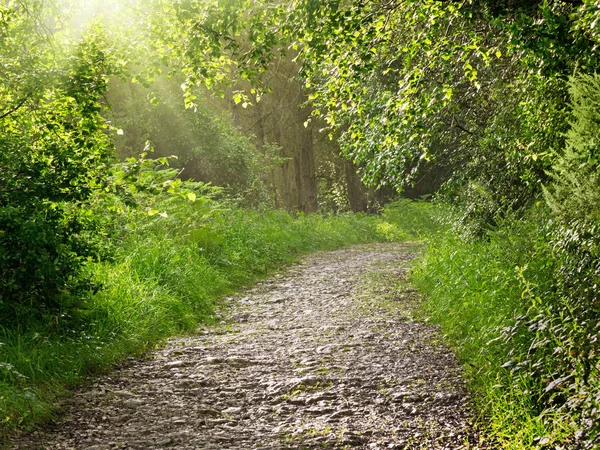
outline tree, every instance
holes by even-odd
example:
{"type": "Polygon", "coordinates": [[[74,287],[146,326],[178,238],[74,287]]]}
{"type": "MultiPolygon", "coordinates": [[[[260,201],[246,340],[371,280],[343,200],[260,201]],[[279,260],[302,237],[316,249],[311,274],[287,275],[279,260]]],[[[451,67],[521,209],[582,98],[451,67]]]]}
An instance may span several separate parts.
{"type": "MultiPolygon", "coordinates": [[[[281,163],[272,168],[271,177],[277,203],[287,208],[310,212],[316,211],[318,200],[318,178],[330,175],[320,170],[318,144],[320,148],[338,148],[336,144],[325,144],[315,131],[326,127],[319,121],[311,119],[311,110],[307,103],[310,93],[299,73],[304,62],[295,49],[286,45],[291,42],[286,26],[279,26],[285,21],[286,7],[282,3],[236,1],[188,2],[176,5],[155,1],[144,19],[153,31],[160,29],[158,44],[161,53],[182,64],[181,69],[186,78],[184,85],[189,107],[194,107],[197,96],[193,91],[199,86],[219,90],[235,100],[234,106],[227,102],[236,123],[248,132],[253,132],[259,149],[267,156],[266,151],[276,149],[275,159],[281,158],[281,163]]],[[[365,191],[355,188],[352,192],[356,200],[365,191]]],[[[343,172],[343,177],[351,176],[352,172],[343,172]]],[[[365,207],[357,201],[354,206],[365,207]]]]}

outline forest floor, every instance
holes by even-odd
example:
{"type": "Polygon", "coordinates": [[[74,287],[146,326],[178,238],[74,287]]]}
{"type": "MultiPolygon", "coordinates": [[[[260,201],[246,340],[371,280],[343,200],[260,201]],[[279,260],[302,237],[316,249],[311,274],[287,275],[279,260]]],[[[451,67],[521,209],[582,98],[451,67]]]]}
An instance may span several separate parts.
{"type": "Polygon", "coordinates": [[[471,449],[484,447],[472,426],[473,417],[456,357],[441,343],[438,329],[419,320],[419,296],[406,280],[406,273],[419,249],[419,244],[371,244],[307,256],[301,263],[224,302],[221,326],[200,328],[195,335],[168,340],[167,344],[140,360],[129,359],[109,374],[93,379],[64,399],[61,414],[45,428],[15,439],[15,449],[68,449],[101,450],[124,449],[315,449],[319,448],[410,449],[471,449]]]}

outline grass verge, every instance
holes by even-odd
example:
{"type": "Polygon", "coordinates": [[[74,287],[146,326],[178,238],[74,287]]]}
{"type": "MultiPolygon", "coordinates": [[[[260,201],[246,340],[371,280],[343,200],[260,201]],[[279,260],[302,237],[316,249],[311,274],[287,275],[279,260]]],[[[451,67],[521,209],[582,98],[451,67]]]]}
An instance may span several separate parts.
{"type": "MultiPolygon", "coordinates": [[[[581,413],[569,408],[567,396],[552,384],[567,371],[564,357],[556,354],[561,347],[572,348],[569,333],[558,336],[560,322],[572,320],[555,306],[561,300],[556,288],[560,283],[557,275],[564,263],[556,252],[551,239],[553,227],[543,206],[537,205],[524,218],[508,217],[493,231],[478,239],[465,239],[452,225],[457,223],[448,211],[437,210],[438,218],[448,226],[439,227],[427,237],[426,253],[412,271],[411,280],[426,296],[425,307],[431,321],[440,325],[445,339],[451,345],[463,364],[480,413],[486,417],[482,422],[491,438],[503,449],[518,450],[541,448],[577,448],[576,437],[581,413]]],[[[572,392],[583,388],[570,386],[572,392]]]]}
{"type": "Polygon", "coordinates": [[[219,298],[295,260],[303,253],[319,250],[330,250],[348,245],[379,241],[417,240],[420,220],[411,203],[399,203],[385,211],[381,216],[345,215],[326,217],[315,215],[294,217],[281,211],[258,211],[243,209],[200,195],[192,200],[176,197],[154,199],[145,212],[129,211],[110,241],[115,250],[112,261],[96,262],[90,266],[93,279],[102,288],[77,301],[80,306],[52,314],[43,314],[20,323],[0,326],[0,431],[6,436],[18,429],[24,429],[48,419],[54,413],[57,397],[89,375],[104,370],[125,357],[140,355],[166,338],[177,334],[193,332],[199,324],[212,322],[214,307],[219,298]]]}

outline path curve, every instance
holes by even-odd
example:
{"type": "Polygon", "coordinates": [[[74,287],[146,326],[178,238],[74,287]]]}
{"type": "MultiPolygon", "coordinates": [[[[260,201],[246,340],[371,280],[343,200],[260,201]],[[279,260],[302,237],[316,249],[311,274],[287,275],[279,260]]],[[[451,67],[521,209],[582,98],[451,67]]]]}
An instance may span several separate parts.
{"type": "Polygon", "coordinates": [[[417,296],[403,278],[418,250],[417,244],[375,244],[311,255],[281,275],[274,276],[238,297],[228,299],[227,321],[218,327],[199,331],[198,335],[170,340],[165,347],[140,360],[132,360],[76,391],[64,406],[64,414],[54,426],[22,438],[16,445],[17,449],[138,450],[175,448],[180,449],[445,449],[478,448],[477,437],[470,427],[471,415],[457,361],[441,343],[435,327],[409,319],[417,296]]]}

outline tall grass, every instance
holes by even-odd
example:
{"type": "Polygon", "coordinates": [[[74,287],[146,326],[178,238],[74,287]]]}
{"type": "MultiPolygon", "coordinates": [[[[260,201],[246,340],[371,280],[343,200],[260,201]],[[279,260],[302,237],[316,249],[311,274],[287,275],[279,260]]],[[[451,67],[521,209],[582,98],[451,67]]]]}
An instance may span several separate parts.
{"type": "Polygon", "coordinates": [[[90,374],[103,370],[125,357],[139,355],[171,335],[192,332],[199,324],[212,322],[215,305],[221,297],[268,274],[295,260],[300,254],[317,250],[329,250],[348,245],[378,241],[412,240],[416,238],[415,228],[411,226],[411,204],[399,205],[380,216],[346,215],[324,217],[317,215],[291,215],[281,211],[242,209],[200,194],[194,201],[178,196],[150,198],[148,208],[129,211],[110,240],[115,250],[112,261],[96,262],[90,266],[93,277],[101,289],[88,295],[77,309],[66,309],[60,314],[48,314],[16,327],[0,326],[0,430],[8,431],[29,426],[52,415],[57,395],[90,374]],[[400,219],[408,216],[404,230],[400,219]]]}
{"type": "MultiPolygon", "coordinates": [[[[425,308],[432,321],[440,325],[445,338],[462,361],[480,413],[484,415],[490,436],[503,448],[516,450],[537,448],[546,445],[565,445],[574,430],[572,418],[559,406],[547,408],[541,407],[548,382],[535,375],[537,361],[532,355],[532,347],[540,333],[531,327],[532,319],[551,301],[548,297],[555,291],[556,258],[548,238],[550,224],[544,207],[538,204],[524,217],[506,216],[495,230],[478,239],[465,238],[451,212],[441,209],[437,210],[438,220],[446,225],[429,234],[426,253],[412,272],[412,280],[426,295],[425,308]],[[537,293],[547,293],[545,299],[531,297],[532,289],[537,293]]],[[[541,355],[539,359],[552,365],[551,358],[541,355]]]]}

